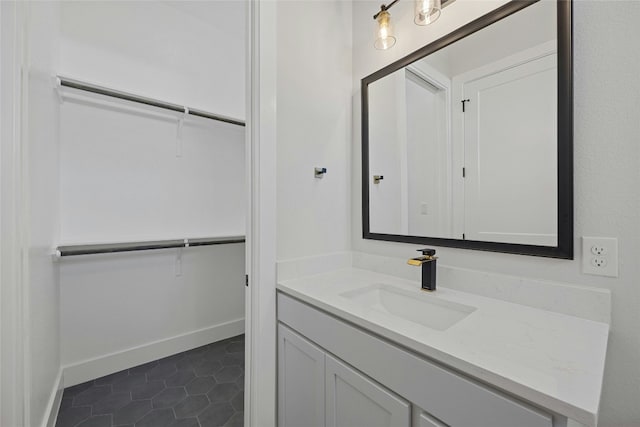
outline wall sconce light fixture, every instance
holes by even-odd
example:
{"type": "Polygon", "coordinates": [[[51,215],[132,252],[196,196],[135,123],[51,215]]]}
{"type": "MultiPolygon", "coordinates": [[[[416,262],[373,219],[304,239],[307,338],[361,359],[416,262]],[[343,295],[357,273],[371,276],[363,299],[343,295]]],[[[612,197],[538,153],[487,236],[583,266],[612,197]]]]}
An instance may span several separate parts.
{"type": "Polygon", "coordinates": [[[391,16],[383,4],[380,12],[378,12],[374,18],[377,22],[376,37],[374,45],[376,49],[383,50],[389,49],[394,45],[396,41],[391,23],[391,16]]]}
{"type": "MultiPolygon", "coordinates": [[[[388,10],[400,0],[395,0],[387,5],[382,4],[379,12],[372,17],[377,21],[376,34],[374,45],[376,49],[383,50],[391,48],[396,42],[391,21],[391,16],[388,10]]],[[[443,5],[442,0],[414,0],[415,5],[414,10],[414,21],[416,25],[426,26],[436,21],[440,16],[443,5]]],[[[447,4],[451,3],[455,0],[445,0],[444,3],[447,4]]]]}
{"type": "Polygon", "coordinates": [[[428,25],[434,22],[440,17],[442,5],[441,4],[441,0],[415,0],[414,19],[415,24],[419,25],[424,26],[428,25]]]}

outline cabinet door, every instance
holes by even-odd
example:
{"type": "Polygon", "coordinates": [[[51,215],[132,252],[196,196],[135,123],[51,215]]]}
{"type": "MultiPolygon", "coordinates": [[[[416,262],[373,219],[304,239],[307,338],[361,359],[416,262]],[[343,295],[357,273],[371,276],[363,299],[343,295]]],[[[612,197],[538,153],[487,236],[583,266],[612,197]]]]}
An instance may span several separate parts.
{"type": "Polygon", "coordinates": [[[411,411],[409,403],[331,356],[326,355],[326,417],[327,427],[409,427],[411,411]]]}
{"type": "Polygon", "coordinates": [[[428,414],[424,412],[419,412],[418,418],[416,424],[419,427],[448,427],[447,425],[436,419],[428,414]]]}
{"type": "Polygon", "coordinates": [[[325,427],[325,355],[324,351],[282,324],[278,324],[278,427],[325,427]]]}

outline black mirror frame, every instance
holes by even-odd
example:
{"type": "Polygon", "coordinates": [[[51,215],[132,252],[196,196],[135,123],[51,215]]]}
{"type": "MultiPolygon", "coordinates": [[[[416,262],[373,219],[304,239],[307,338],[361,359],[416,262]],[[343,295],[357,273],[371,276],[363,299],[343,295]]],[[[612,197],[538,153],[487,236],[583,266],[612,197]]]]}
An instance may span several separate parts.
{"type": "Polygon", "coordinates": [[[428,245],[565,259],[574,259],[573,200],[573,86],[572,25],[572,0],[557,0],[558,103],[558,139],[557,143],[558,215],[558,243],[556,247],[507,243],[374,233],[370,232],[369,209],[369,173],[368,118],[368,85],[373,82],[492,24],[522,9],[535,3],[540,0],[513,0],[508,3],[377,71],[361,80],[362,118],[362,214],[363,238],[366,239],[428,245]]]}

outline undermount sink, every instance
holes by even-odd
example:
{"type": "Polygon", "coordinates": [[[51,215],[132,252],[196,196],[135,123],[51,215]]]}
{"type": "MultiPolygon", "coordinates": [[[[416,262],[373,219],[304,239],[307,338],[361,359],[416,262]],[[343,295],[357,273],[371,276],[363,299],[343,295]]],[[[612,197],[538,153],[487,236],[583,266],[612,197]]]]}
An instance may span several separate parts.
{"type": "Polygon", "coordinates": [[[440,331],[444,331],[465,318],[474,311],[474,307],[435,298],[434,296],[420,291],[413,292],[397,288],[398,287],[382,284],[376,284],[339,294],[343,297],[348,299],[361,306],[401,318],[440,331]]]}

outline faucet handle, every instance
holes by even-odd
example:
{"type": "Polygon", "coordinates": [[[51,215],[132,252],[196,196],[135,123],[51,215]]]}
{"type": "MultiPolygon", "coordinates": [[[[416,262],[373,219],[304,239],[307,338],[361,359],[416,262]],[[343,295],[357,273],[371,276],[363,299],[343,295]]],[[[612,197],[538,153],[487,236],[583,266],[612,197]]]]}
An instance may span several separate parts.
{"type": "Polygon", "coordinates": [[[425,256],[431,257],[435,255],[436,254],[436,250],[434,249],[427,248],[423,249],[420,249],[416,251],[421,252],[425,256]]]}

